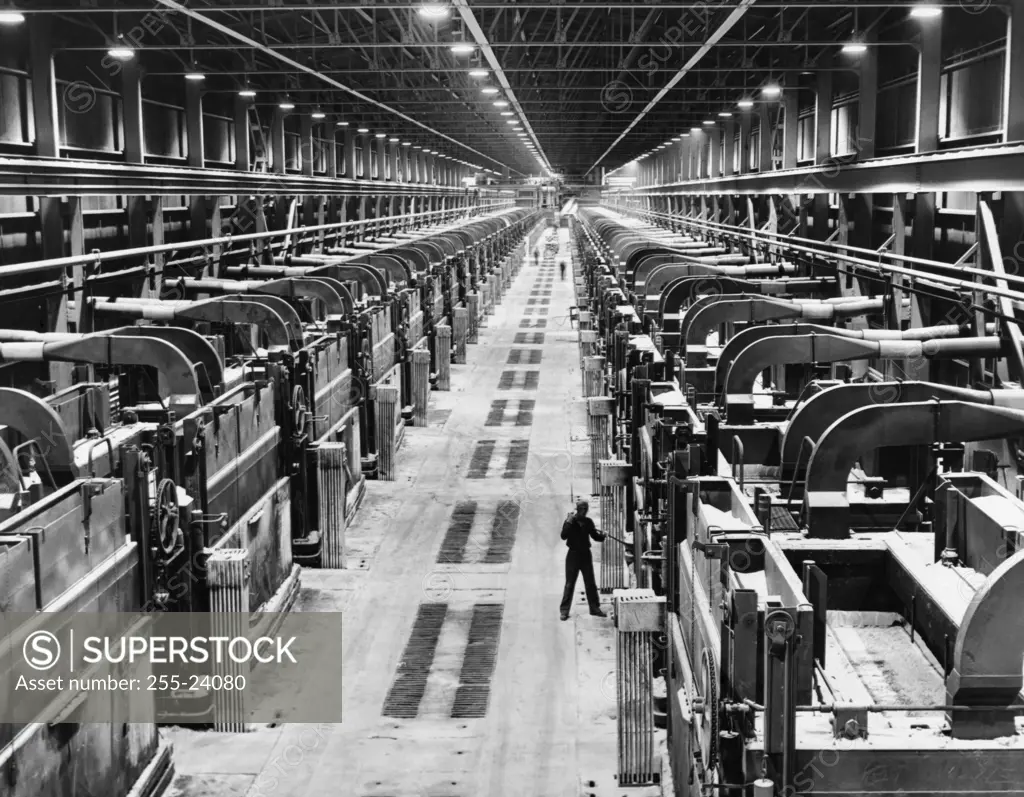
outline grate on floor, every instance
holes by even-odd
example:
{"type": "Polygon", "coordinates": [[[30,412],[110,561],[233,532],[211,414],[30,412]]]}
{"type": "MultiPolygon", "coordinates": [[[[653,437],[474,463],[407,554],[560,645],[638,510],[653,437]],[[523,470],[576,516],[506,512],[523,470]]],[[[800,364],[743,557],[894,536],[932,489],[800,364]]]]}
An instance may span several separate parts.
{"type": "Polygon", "coordinates": [[[482,440],[477,443],[471,458],[467,478],[474,479],[481,479],[486,477],[497,442],[494,440],[482,440]]]}
{"type": "Polygon", "coordinates": [[[545,335],[542,333],[517,333],[515,336],[514,343],[521,345],[543,345],[545,342],[545,335]]]}
{"type": "Polygon", "coordinates": [[[538,350],[520,349],[512,349],[507,360],[507,364],[512,365],[539,365],[542,360],[542,351],[538,350]]]}
{"type": "Polygon", "coordinates": [[[455,697],[450,715],[452,719],[468,719],[483,718],[486,714],[489,702],[490,686],[496,663],[500,638],[503,609],[502,604],[487,604],[481,603],[474,606],[466,649],[455,697]]]}
{"type": "Polygon", "coordinates": [[[546,329],[547,325],[547,319],[523,319],[520,323],[520,328],[529,329],[546,329]]]}
{"type": "Polygon", "coordinates": [[[533,391],[538,390],[540,371],[504,371],[499,379],[498,391],[520,390],[533,391]]]}
{"type": "Polygon", "coordinates": [[[511,425],[521,427],[532,426],[536,401],[519,399],[517,400],[496,400],[492,402],[485,426],[492,427],[511,425]]]}
{"type": "Polygon", "coordinates": [[[401,719],[411,719],[417,716],[448,607],[446,603],[429,603],[420,605],[395,678],[386,697],[382,712],[383,716],[401,719]]]}
{"type": "Polygon", "coordinates": [[[463,562],[465,548],[470,536],[477,514],[477,503],[473,501],[465,501],[457,503],[452,513],[447,530],[436,560],[438,564],[463,562]]]}
{"type": "Polygon", "coordinates": [[[525,477],[529,448],[529,440],[511,440],[505,471],[503,477],[505,479],[521,479],[525,477]]]}
{"type": "Polygon", "coordinates": [[[468,479],[482,479],[493,478],[524,479],[529,446],[529,440],[485,440],[478,442],[471,459],[467,475],[468,479]]]}
{"type": "MultiPolygon", "coordinates": [[[[453,511],[448,528],[436,561],[437,564],[510,564],[519,523],[520,511],[519,503],[512,501],[501,501],[497,505],[481,506],[476,502],[459,502],[453,511]]],[[[457,616],[458,612],[454,609],[449,612],[449,617],[457,616]]]]}
{"type": "Polygon", "coordinates": [[[484,564],[506,564],[511,562],[511,557],[519,524],[520,506],[518,502],[512,501],[504,501],[499,504],[492,523],[490,543],[484,558],[484,564]]]}

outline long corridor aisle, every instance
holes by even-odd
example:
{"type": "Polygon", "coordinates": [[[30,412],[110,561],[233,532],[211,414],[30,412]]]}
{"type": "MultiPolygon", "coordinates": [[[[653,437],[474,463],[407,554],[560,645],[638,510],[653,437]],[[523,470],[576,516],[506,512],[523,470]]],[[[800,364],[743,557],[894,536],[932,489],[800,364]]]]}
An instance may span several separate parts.
{"type": "Polygon", "coordinates": [[[589,617],[580,581],[571,621],[560,622],[558,606],[563,582],[564,545],[558,533],[575,496],[590,492],[588,452],[576,333],[568,318],[573,299],[569,231],[552,229],[559,251],[536,266],[531,255],[470,351],[467,366],[453,366],[453,392],[433,393],[429,427],[407,429],[396,482],[368,482],[367,497],[349,534],[349,570],[303,572],[302,611],[343,611],[344,657],[340,687],[344,692],[344,716],[338,725],[268,727],[240,736],[176,731],[173,735],[179,775],[171,794],[185,796],[314,797],[560,797],[621,794],[614,780],[616,754],[613,620],[589,617]],[[559,279],[558,260],[568,263],[565,282],[559,279]]]}

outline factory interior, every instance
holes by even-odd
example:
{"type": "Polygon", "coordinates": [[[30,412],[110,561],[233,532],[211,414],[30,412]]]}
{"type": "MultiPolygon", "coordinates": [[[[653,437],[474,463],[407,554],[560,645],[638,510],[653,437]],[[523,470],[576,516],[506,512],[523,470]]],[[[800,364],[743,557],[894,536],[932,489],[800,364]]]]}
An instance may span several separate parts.
{"type": "Polygon", "coordinates": [[[0,0],[0,797],[891,797],[898,794],[1024,797],[1024,623],[1013,602],[1024,595],[1024,9],[1022,0],[444,0],[0,0]],[[217,639],[247,655],[192,656],[217,639]],[[129,646],[87,659],[90,638],[129,646]],[[277,659],[256,654],[275,640],[277,659]]]}

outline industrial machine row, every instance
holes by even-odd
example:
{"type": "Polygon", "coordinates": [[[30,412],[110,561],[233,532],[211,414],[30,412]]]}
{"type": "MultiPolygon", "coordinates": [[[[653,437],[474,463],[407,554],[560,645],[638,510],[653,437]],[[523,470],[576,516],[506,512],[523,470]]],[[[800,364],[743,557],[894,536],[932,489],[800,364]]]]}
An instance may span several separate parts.
{"type": "Polygon", "coordinates": [[[671,777],[676,795],[1024,793],[1024,740],[1020,724],[1024,633],[1016,600],[1024,588],[1020,441],[1024,432],[1024,373],[1016,304],[1024,298],[1021,281],[1003,273],[990,215],[982,207],[979,243],[986,253],[975,267],[887,259],[704,223],[703,219],[581,207],[575,230],[583,389],[589,403],[594,492],[601,495],[602,526],[631,545],[602,545],[601,588],[616,592],[619,651],[620,783],[651,783],[660,775],[651,732],[660,721],[667,725],[671,777]],[[654,692],[663,675],[665,695],[654,692]]]}
{"type": "MultiPolygon", "coordinates": [[[[58,612],[284,612],[297,593],[300,566],[345,568],[345,530],[360,502],[366,479],[393,480],[398,449],[407,425],[425,425],[430,390],[450,390],[451,365],[460,362],[525,256],[525,237],[538,220],[530,209],[419,213],[415,219],[376,220],[374,235],[352,235],[352,222],[281,233],[255,233],[188,245],[219,248],[163,267],[159,291],[153,296],[153,251],[95,254],[64,298],[79,322],[74,333],[0,328],[0,357],[7,386],[0,390],[0,603],[5,615],[26,617],[58,612]],[[49,391],[55,368],[70,369],[70,387],[49,391]]],[[[135,723],[116,729],[75,719],[89,716],[90,702],[128,700],[126,695],[87,693],[58,722],[0,726],[0,776],[10,797],[125,795],[138,783],[154,794],[169,776],[170,764],[157,732],[162,706],[153,704],[153,724],[135,723]]],[[[70,287],[66,274],[84,264],[67,259],[4,268],[4,294],[32,293],[53,283],[70,287]]],[[[174,714],[214,727],[237,727],[239,717],[220,715],[214,697],[194,691],[174,705],[174,714]]]]}

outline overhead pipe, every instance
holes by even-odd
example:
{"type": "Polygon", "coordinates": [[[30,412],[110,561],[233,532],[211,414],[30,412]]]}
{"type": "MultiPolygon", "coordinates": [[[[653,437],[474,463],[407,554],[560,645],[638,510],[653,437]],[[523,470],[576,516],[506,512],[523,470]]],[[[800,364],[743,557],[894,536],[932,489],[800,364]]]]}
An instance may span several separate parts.
{"type": "Polygon", "coordinates": [[[935,338],[926,341],[914,340],[873,340],[835,334],[813,334],[764,338],[750,345],[739,354],[728,370],[724,391],[724,406],[729,423],[750,423],[753,419],[753,389],[756,377],[770,366],[793,363],[815,363],[842,362],[869,359],[939,359],[966,356],[999,356],[1005,352],[1005,342],[999,337],[935,338]]]}

